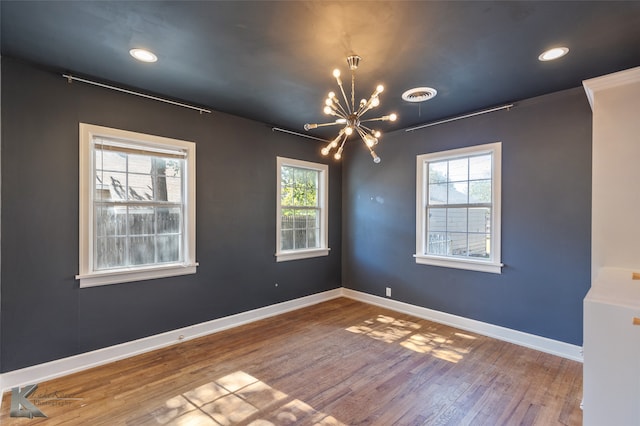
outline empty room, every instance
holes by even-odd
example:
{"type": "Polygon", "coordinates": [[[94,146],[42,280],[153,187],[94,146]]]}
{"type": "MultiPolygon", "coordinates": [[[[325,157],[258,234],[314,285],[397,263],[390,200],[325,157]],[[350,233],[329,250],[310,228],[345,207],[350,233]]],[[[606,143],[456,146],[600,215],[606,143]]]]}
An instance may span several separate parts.
{"type": "Polygon", "coordinates": [[[21,1],[0,0],[0,425],[491,425],[640,425],[640,190],[640,1],[21,1]]]}

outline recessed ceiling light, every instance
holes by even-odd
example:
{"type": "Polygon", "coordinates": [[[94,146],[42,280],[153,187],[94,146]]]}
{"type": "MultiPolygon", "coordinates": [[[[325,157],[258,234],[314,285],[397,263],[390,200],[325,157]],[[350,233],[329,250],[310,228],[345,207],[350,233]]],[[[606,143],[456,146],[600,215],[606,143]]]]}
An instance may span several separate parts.
{"type": "Polygon", "coordinates": [[[429,100],[436,96],[437,90],[433,88],[429,87],[417,87],[408,90],[404,92],[401,96],[403,100],[410,102],[421,102],[429,100]]]}
{"type": "Polygon", "coordinates": [[[143,62],[150,62],[148,63],[156,62],[158,59],[156,55],[150,51],[143,49],[138,48],[134,48],[129,51],[130,55],[136,59],[143,62]]]}
{"type": "Polygon", "coordinates": [[[557,47],[547,50],[539,55],[538,59],[541,61],[549,61],[557,59],[567,54],[569,50],[567,47],[557,47]]]}

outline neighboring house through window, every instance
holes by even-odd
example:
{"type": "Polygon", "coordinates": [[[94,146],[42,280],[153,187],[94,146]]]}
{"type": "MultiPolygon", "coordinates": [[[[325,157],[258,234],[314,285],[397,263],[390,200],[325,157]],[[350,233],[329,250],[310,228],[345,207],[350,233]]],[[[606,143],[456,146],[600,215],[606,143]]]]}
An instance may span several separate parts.
{"type": "Polygon", "coordinates": [[[195,143],[80,123],[80,269],[78,277],[81,287],[101,285],[196,273],[195,248],[195,143]]]}
{"type": "Polygon", "coordinates": [[[328,195],[328,165],[280,157],[277,157],[277,192],[276,255],[277,261],[283,261],[328,255],[328,195]]]}
{"type": "Polygon", "coordinates": [[[501,273],[501,255],[500,251],[501,233],[500,207],[501,191],[501,143],[494,143],[417,156],[416,263],[496,273],[501,273]]]}

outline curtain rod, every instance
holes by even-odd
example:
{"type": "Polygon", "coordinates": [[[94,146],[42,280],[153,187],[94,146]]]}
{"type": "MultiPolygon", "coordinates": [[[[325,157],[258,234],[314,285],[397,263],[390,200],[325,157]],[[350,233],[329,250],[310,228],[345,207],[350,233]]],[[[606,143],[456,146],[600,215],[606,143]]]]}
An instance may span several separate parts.
{"type": "Polygon", "coordinates": [[[73,81],[77,81],[93,85],[100,87],[109,89],[154,100],[167,103],[178,106],[195,110],[200,112],[200,114],[204,113],[202,112],[211,113],[211,110],[206,109],[158,97],[113,86],[77,77],[67,74],[62,74],[68,81],[70,83],[73,81]]]}
{"type": "Polygon", "coordinates": [[[323,142],[328,142],[330,141],[313,136],[296,132],[276,127],[272,127],[272,131],[277,131],[281,132],[295,135],[311,139],[316,140],[323,142]]]}
{"type": "Polygon", "coordinates": [[[484,114],[505,109],[509,109],[515,106],[515,104],[509,104],[505,105],[488,109],[467,114],[446,119],[430,123],[425,124],[410,128],[405,129],[405,132],[408,132],[412,131],[445,123],[462,119],[484,114]]]}

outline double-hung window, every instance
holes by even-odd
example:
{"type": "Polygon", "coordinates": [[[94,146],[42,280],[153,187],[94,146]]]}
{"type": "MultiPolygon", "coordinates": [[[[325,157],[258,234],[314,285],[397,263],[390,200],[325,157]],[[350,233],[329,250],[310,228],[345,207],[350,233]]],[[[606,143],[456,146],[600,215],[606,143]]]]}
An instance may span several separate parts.
{"type": "Polygon", "coordinates": [[[328,255],[329,250],[327,241],[328,179],[328,165],[280,157],[277,157],[277,184],[276,257],[277,261],[283,261],[328,255]]]}
{"type": "Polygon", "coordinates": [[[496,273],[501,273],[500,234],[501,143],[494,143],[417,156],[416,263],[496,273]]]}
{"type": "Polygon", "coordinates": [[[78,277],[81,287],[109,284],[196,273],[195,258],[195,143],[80,123],[80,269],[78,277]]]}

